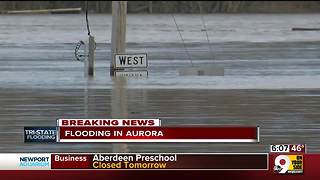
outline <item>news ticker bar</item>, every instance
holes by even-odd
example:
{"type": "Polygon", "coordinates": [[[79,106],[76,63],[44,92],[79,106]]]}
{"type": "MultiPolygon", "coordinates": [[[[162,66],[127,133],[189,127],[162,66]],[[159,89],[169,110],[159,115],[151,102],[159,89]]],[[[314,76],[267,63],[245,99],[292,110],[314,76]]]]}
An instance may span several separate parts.
{"type": "Polygon", "coordinates": [[[158,119],[57,119],[57,127],[25,127],[24,130],[25,143],[33,142],[37,142],[41,143],[46,142],[107,142],[254,142],[259,142],[259,127],[227,127],[193,126],[171,127],[161,126],[161,121],[158,119]]]}
{"type": "Polygon", "coordinates": [[[266,153],[190,153],[2,153],[0,156],[0,170],[269,170],[269,155],[266,153]]]}

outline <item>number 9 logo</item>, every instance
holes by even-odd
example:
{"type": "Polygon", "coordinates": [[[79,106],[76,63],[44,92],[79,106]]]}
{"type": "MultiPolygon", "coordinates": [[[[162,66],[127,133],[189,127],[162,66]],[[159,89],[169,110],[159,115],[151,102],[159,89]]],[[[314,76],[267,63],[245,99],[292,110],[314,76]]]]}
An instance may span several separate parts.
{"type": "Polygon", "coordinates": [[[275,164],[274,168],[274,172],[275,171],[282,174],[282,173],[286,173],[290,165],[290,160],[288,156],[284,155],[280,155],[276,157],[274,164],[275,164]],[[281,162],[285,161],[284,164],[281,162]]]}

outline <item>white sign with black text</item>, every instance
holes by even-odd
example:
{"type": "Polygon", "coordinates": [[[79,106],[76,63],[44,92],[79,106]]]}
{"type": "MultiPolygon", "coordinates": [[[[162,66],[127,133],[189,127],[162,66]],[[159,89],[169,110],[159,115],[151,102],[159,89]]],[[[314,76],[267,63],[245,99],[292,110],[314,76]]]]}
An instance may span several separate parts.
{"type": "Polygon", "coordinates": [[[144,78],[148,77],[148,71],[144,70],[146,71],[115,71],[115,74],[113,74],[117,77],[124,77],[139,78],[144,78]]]}
{"type": "Polygon", "coordinates": [[[147,68],[148,64],[147,59],[147,54],[116,54],[115,57],[115,68],[147,68]]]}

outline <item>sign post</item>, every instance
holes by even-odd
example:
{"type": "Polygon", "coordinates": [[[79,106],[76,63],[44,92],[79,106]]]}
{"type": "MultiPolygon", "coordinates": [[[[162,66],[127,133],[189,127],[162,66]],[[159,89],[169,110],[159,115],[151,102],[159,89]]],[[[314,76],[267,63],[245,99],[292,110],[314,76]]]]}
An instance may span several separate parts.
{"type": "Polygon", "coordinates": [[[89,63],[87,65],[87,74],[89,77],[93,77],[94,75],[94,66],[95,56],[94,52],[95,50],[95,45],[96,47],[94,37],[90,35],[89,37],[88,46],[88,62],[85,63],[89,63]]]}

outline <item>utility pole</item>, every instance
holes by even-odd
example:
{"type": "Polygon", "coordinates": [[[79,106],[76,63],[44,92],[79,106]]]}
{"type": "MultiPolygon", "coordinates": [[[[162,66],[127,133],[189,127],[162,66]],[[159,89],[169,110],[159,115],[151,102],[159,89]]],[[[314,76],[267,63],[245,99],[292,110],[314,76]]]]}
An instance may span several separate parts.
{"type": "Polygon", "coordinates": [[[153,8],[152,1],[149,1],[148,8],[150,14],[154,13],[153,12],[153,8]]]}
{"type": "Polygon", "coordinates": [[[126,26],[127,6],[127,1],[112,1],[112,27],[111,48],[111,56],[110,71],[110,75],[112,76],[114,75],[115,67],[115,55],[118,54],[125,53],[126,45],[126,26]]]}
{"type": "MultiPolygon", "coordinates": [[[[111,111],[112,118],[119,119],[123,118],[127,118],[128,114],[127,109],[128,104],[127,101],[127,90],[126,85],[127,83],[125,77],[114,77],[114,71],[116,70],[115,65],[115,54],[124,54],[126,47],[126,25],[127,5],[127,1],[112,1],[112,24],[111,51],[110,74],[112,77],[114,83],[112,91],[111,100],[111,111]]],[[[112,152],[128,152],[128,145],[123,143],[112,144],[112,152]]]]}

